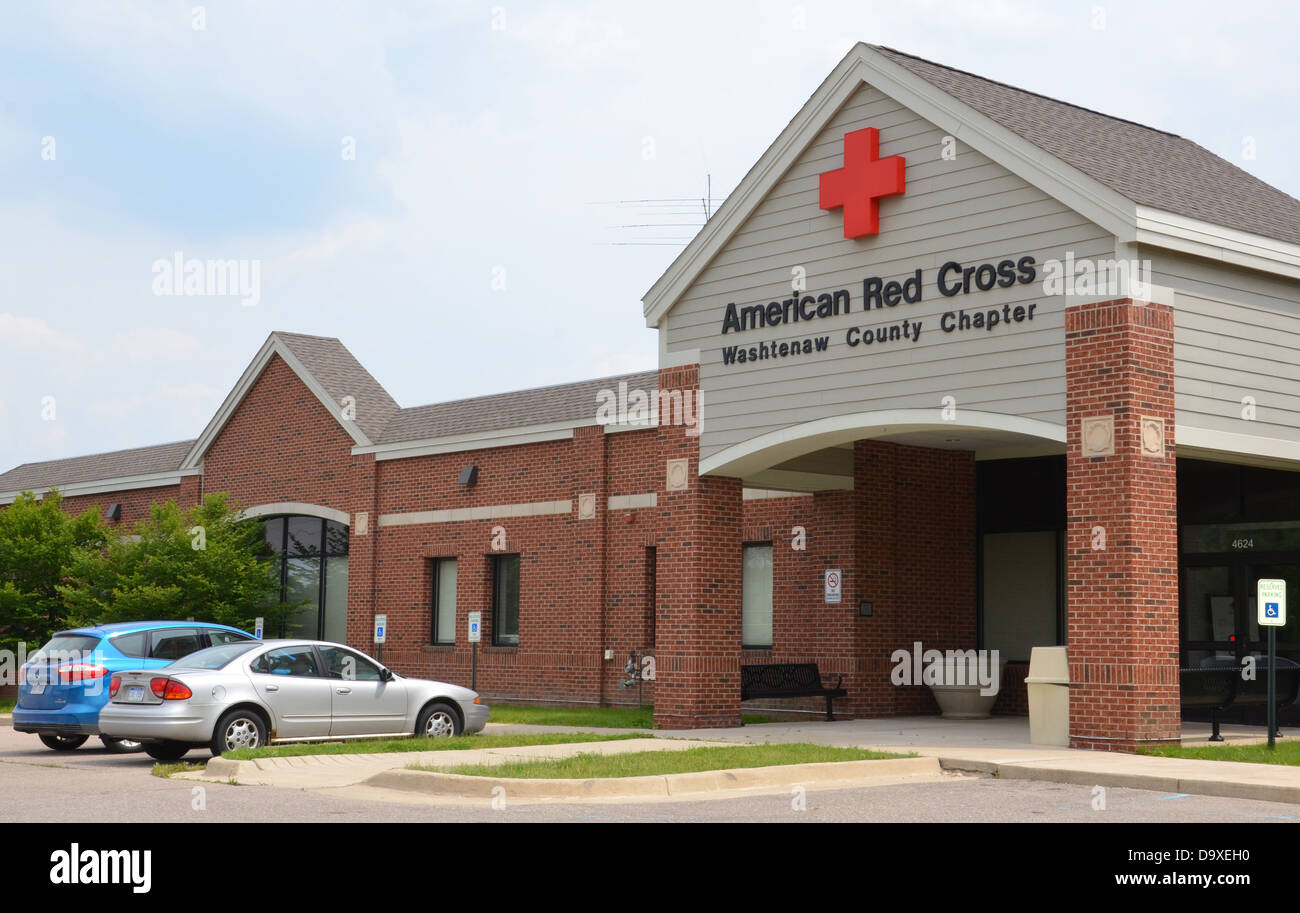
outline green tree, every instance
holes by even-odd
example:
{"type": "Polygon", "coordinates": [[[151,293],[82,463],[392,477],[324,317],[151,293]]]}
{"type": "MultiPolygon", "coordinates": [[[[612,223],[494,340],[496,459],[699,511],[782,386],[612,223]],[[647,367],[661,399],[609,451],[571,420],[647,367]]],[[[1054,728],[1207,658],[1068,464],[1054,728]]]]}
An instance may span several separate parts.
{"type": "Polygon", "coordinates": [[[52,490],[39,501],[31,491],[22,492],[12,504],[0,510],[0,646],[8,647],[20,641],[43,644],[53,632],[67,626],[67,611],[60,592],[69,568],[82,559],[100,554],[113,535],[95,507],[75,516],[63,511],[63,499],[57,490],[52,490]]]}
{"type": "Polygon", "coordinates": [[[255,616],[271,614],[267,607],[276,601],[279,586],[260,522],[240,522],[238,511],[225,493],[207,494],[202,504],[183,512],[174,501],[152,505],[150,515],[135,526],[134,535],[114,537],[102,551],[79,553],[70,569],[67,583],[58,588],[68,608],[69,619],[81,623],[105,623],[151,619],[208,621],[250,629],[255,616]]]}

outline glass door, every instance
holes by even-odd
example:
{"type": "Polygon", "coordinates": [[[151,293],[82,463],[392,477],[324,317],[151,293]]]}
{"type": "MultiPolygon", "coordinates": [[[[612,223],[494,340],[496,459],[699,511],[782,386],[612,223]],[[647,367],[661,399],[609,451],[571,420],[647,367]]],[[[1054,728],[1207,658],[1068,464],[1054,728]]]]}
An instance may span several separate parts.
{"type": "Polygon", "coordinates": [[[1195,668],[1236,660],[1240,626],[1238,582],[1241,576],[1236,563],[1220,560],[1216,563],[1183,564],[1181,663],[1183,668],[1195,668]]]}

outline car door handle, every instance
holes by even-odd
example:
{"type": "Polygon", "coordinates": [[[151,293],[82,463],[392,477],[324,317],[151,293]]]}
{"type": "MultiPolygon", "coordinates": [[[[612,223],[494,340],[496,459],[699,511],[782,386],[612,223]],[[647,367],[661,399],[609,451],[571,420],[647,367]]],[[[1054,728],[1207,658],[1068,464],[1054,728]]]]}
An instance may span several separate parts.
{"type": "Polygon", "coordinates": [[[265,684],[265,690],[269,692],[275,692],[279,690],[279,686],[275,684],[265,684]]]}
{"type": "Polygon", "coordinates": [[[347,694],[351,693],[351,689],[347,687],[340,687],[337,689],[337,693],[342,694],[347,694]]]}

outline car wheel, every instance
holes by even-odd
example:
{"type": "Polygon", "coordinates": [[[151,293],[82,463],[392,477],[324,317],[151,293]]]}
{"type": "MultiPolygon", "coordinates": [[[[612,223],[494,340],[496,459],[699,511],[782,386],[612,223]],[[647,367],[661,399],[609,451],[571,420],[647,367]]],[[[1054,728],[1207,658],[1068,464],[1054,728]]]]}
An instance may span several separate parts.
{"type": "Polygon", "coordinates": [[[126,739],[119,739],[101,735],[100,740],[108,751],[112,753],[128,753],[140,751],[143,746],[142,742],[126,739]]]}
{"type": "Polygon", "coordinates": [[[149,756],[157,761],[170,762],[179,760],[190,750],[190,746],[186,744],[177,742],[159,742],[144,744],[144,750],[149,756]]]}
{"type": "Polygon", "coordinates": [[[417,736],[436,737],[452,737],[460,734],[462,729],[459,716],[453,708],[445,703],[435,703],[424,709],[419,718],[416,731],[417,736]]]}
{"type": "Polygon", "coordinates": [[[210,747],[214,756],[220,756],[226,752],[246,748],[250,749],[264,746],[267,742],[267,734],[266,725],[259,714],[250,710],[237,709],[229,712],[222,717],[216,726],[210,747]]]}
{"type": "Polygon", "coordinates": [[[71,751],[77,749],[87,741],[88,736],[84,735],[69,736],[43,733],[39,737],[41,741],[46,747],[58,751],[71,751]]]}

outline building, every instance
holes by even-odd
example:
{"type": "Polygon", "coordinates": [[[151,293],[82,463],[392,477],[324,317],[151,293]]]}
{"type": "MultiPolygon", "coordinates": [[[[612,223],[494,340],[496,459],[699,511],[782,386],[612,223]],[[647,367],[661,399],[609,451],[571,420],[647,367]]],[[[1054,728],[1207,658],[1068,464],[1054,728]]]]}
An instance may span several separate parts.
{"type": "MultiPolygon", "coordinates": [[[[119,505],[122,523],[137,520],[151,500],[226,490],[267,525],[289,595],[314,598],[316,610],[291,620],[289,630],[369,646],[374,615],[388,616],[385,660],[404,673],[468,681],[467,612],[484,613],[477,685],[489,698],[577,703],[635,702],[622,682],[629,652],[654,654],[655,680],[644,685],[661,727],[738,725],[741,663],[816,660],[825,676],[845,675],[845,716],[931,712],[928,690],[890,681],[894,650],[996,648],[1009,663],[998,709],[1023,713],[1025,664],[1031,645],[1069,643],[1071,744],[1120,751],[1179,737],[1179,667],[1260,650],[1250,594],[1258,577],[1300,578],[1300,203],[1188,140],[893,51],[860,43],[837,66],[643,301],[660,343],[659,371],[403,409],[336,339],[273,333],[198,440],[20,467],[0,476],[0,503],[24,490],[59,485],[72,507],[119,505]]],[[[1294,623],[1278,633],[1282,651],[1300,654],[1294,623]]]]}

